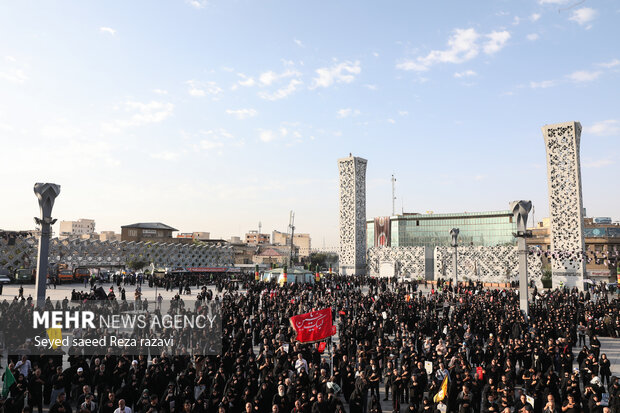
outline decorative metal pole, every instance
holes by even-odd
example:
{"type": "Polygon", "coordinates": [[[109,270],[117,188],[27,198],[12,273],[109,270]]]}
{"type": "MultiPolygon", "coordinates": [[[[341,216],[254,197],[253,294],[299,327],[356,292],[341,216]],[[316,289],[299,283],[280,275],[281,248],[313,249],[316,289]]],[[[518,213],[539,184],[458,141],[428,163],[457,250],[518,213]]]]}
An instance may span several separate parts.
{"type": "Polygon", "coordinates": [[[525,201],[524,200],[511,202],[510,206],[517,224],[517,232],[515,236],[518,240],[518,252],[519,274],[519,294],[520,308],[527,319],[528,313],[528,284],[527,259],[528,255],[526,243],[526,238],[531,236],[531,232],[527,232],[527,225],[528,215],[532,207],[531,201],[525,201]]]}
{"type": "Polygon", "coordinates": [[[40,226],[41,230],[38,249],[36,280],[36,306],[42,309],[45,303],[47,274],[48,272],[48,262],[49,246],[51,234],[51,225],[55,223],[57,219],[52,219],[51,214],[55,199],[60,194],[60,185],[49,183],[36,183],[34,186],[34,191],[38,199],[40,210],[40,218],[34,217],[36,224],[40,226]]]}
{"type": "Polygon", "coordinates": [[[458,274],[457,270],[458,264],[458,254],[457,250],[458,244],[457,240],[459,233],[459,228],[454,228],[450,230],[451,240],[451,246],[454,248],[453,253],[453,278],[454,288],[456,289],[458,285],[458,274]]]}
{"type": "Polygon", "coordinates": [[[396,215],[395,214],[395,199],[396,201],[395,192],[395,185],[396,179],[394,176],[394,174],[392,174],[391,183],[392,181],[392,216],[396,215]]]}

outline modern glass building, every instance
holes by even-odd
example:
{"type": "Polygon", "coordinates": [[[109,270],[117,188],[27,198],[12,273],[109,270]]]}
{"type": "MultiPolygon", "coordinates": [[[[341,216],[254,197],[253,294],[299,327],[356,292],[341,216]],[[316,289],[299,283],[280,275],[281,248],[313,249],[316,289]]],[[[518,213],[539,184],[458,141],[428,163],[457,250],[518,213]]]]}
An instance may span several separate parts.
{"type": "MultiPolygon", "coordinates": [[[[407,213],[390,217],[389,234],[385,234],[389,239],[389,246],[425,246],[430,247],[450,245],[451,240],[449,232],[453,228],[459,228],[459,245],[487,246],[508,245],[516,245],[516,238],[512,235],[517,231],[512,212],[508,210],[499,211],[468,213],[428,214],[407,213]]],[[[375,237],[375,220],[367,220],[367,246],[376,246],[375,237]]]]}

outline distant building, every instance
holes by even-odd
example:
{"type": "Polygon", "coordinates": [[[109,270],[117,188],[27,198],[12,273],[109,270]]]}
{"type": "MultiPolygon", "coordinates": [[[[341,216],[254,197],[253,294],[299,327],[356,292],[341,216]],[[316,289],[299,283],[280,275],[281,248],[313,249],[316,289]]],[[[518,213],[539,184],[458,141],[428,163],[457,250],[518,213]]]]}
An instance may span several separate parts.
{"type": "Polygon", "coordinates": [[[100,240],[100,234],[96,233],[90,233],[86,234],[83,234],[79,236],[79,239],[86,240],[100,240]]]}
{"type": "Polygon", "coordinates": [[[243,240],[242,242],[241,237],[235,236],[231,236],[231,237],[228,242],[232,244],[243,244],[243,240]]]}
{"type": "Polygon", "coordinates": [[[192,235],[194,240],[203,241],[209,240],[210,238],[210,232],[193,232],[192,235]]]}
{"type": "Polygon", "coordinates": [[[121,241],[135,241],[170,242],[174,242],[173,240],[172,233],[178,231],[178,230],[162,223],[135,223],[137,224],[126,225],[121,227],[121,241]]]}
{"type": "Polygon", "coordinates": [[[190,233],[181,233],[177,234],[177,239],[187,239],[199,241],[206,241],[210,239],[210,233],[208,232],[194,232],[190,233]]]}
{"type": "Polygon", "coordinates": [[[458,241],[460,245],[486,246],[509,245],[516,245],[516,240],[513,235],[516,231],[516,222],[513,222],[513,215],[511,211],[505,210],[501,211],[434,214],[407,213],[389,217],[378,217],[367,221],[367,246],[423,246],[430,247],[450,245],[451,238],[449,233],[452,228],[456,228],[460,230],[458,241]]]}
{"type": "Polygon", "coordinates": [[[113,231],[101,231],[99,235],[99,239],[102,241],[121,241],[121,234],[118,234],[113,231]]]}
{"type": "Polygon", "coordinates": [[[262,234],[255,230],[252,230],[245,234],[245,243],[249,245],[254,245],[269,244],[270,242],[270,238],[269,234],[262,234]]]}
{"type": "Polygon", "coordinates": [[[287,263],[290,256],[274,248],[266,248],[266,249],[257,254],[253,256],[253,262],[256,264],[274,264],[283,265],[287,263]]]}
{"type": "MultiPolygon", "coordinates": [[[[612,221],[611,217],[596,217],[592,218],[594,224],[612,224],[612,221]]],[[[584,212],[585,214],[585,211],[584,212]]]]}
{"type": "MultiPolygon", "coordinates": [[[[293,244],[297,249],[297,253],[300,258],[305,258],[309,257],[310,253],[311,245],[311,239],[309,234],[297,233],[294,236],[293,244]]],[[[290,234],[277,231],[272,231],[272,244],[280,246],[290,245],[290,234]]]]}
{"type": "MultiPolygon", "coordinates": [[[[618,268],[618,261],[620,258],[620,224],[616,223],[612,223],[610,218],[584,218],[584,231],[586,251],[590,262],[586,262],[586,272],[589,278],[594,278],[601,277],[610,282],[617,280],[618,268]]],[[[550,235],[551,231],[550,224],[550,218],[545,218],[533,227],[528,229],[532,231],[532,237],[527,239],[528,246],[537,247],[544,251],[551,250],[550,235]]],[[[547,257],[543,257],[543,262],[548,263],[547,257]]]]}
{"type": "Polygon", "coordinates": [[[254,255],[259,251],[259,247],[255,246],[251,246],[241,243],[233,246],[234,256],[234,265],[246,265],[254,263],[254,255]]]}
{"type": "Polygon", "coordinates": [[[93,234],[95,231],[95,220],[91,219],[80,219],[76,221],[60,221],[59,237],[60,239],[71,238],[79,238],[83,235],[88,234],[93,234]]]}

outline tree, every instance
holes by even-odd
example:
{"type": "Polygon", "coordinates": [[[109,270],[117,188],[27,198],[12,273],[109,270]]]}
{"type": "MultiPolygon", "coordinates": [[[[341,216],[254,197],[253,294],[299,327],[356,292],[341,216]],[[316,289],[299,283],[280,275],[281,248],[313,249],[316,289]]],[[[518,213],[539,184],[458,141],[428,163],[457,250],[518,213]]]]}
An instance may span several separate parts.
{"type": "Polygon", "coordinates": [[[322,268],[328,268],[331,263],[333,265],[338,262],[338,255],[334,253],[315,252],[310,254],[310,265],[313,270],[317,265],[322,268]]]}
{"type": "Polygon", "coordinates": [[[149,262],[141,260],[130,260],[126,262],[126,266],[131,270],[136,271],[141,269],[149,265],[149,262]]]}

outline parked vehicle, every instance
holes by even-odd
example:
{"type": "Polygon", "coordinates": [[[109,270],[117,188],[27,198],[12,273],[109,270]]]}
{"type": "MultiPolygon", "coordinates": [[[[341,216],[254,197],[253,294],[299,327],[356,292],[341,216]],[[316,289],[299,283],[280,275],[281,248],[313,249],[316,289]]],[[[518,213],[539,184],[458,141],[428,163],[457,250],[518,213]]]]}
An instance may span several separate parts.
{"type": "Polygon", "coordinates": [[[84,279],[85,278],[90,279],[91,274],[89,269],[87,268],[79,267],[74,270],[73,276],[74,274],[74,279],[78,281],[83,281],[84,279]]]}
{"type": "Polygon", "coordinates": [[[16,283],[33,283],[35,279],[36,271],[34,268],[30,268],[26,269],[19,269],[15,270],[14,277],[15,284],[16,283]]]}
{"type": "Polygon", "coordinates": [[[0,274],[0,284],[8,284],[12,281],[11,280],[7,275],[4,275],[0,274]]]}
{"type": "Polygon", "coordinates": [[[74,276],[73,271],[66,269],[64,270],[59,271],[58,276],[58,280],[61,282],[71,282],[74,280],[74,276]]]}
{"type": "Polygon", "coordinates": [[[266,271],[262,274],[261,279],[262,281],[267,282],[275,281],[280,284],[287,283],[287,284],[300,283],[315,284],[315,274],[310,271],[305,270],[301,269],[293,269],[287,272],[286,281],[284,278],[284,272],[282,268],[279,268],[266,271]]]}
{"type": "Polygon", "coordinates": [[[153,272],[153,278],[156,279],[164,279],[169,273],[168,269],[164,268],[156,268],[153,272]]]}

